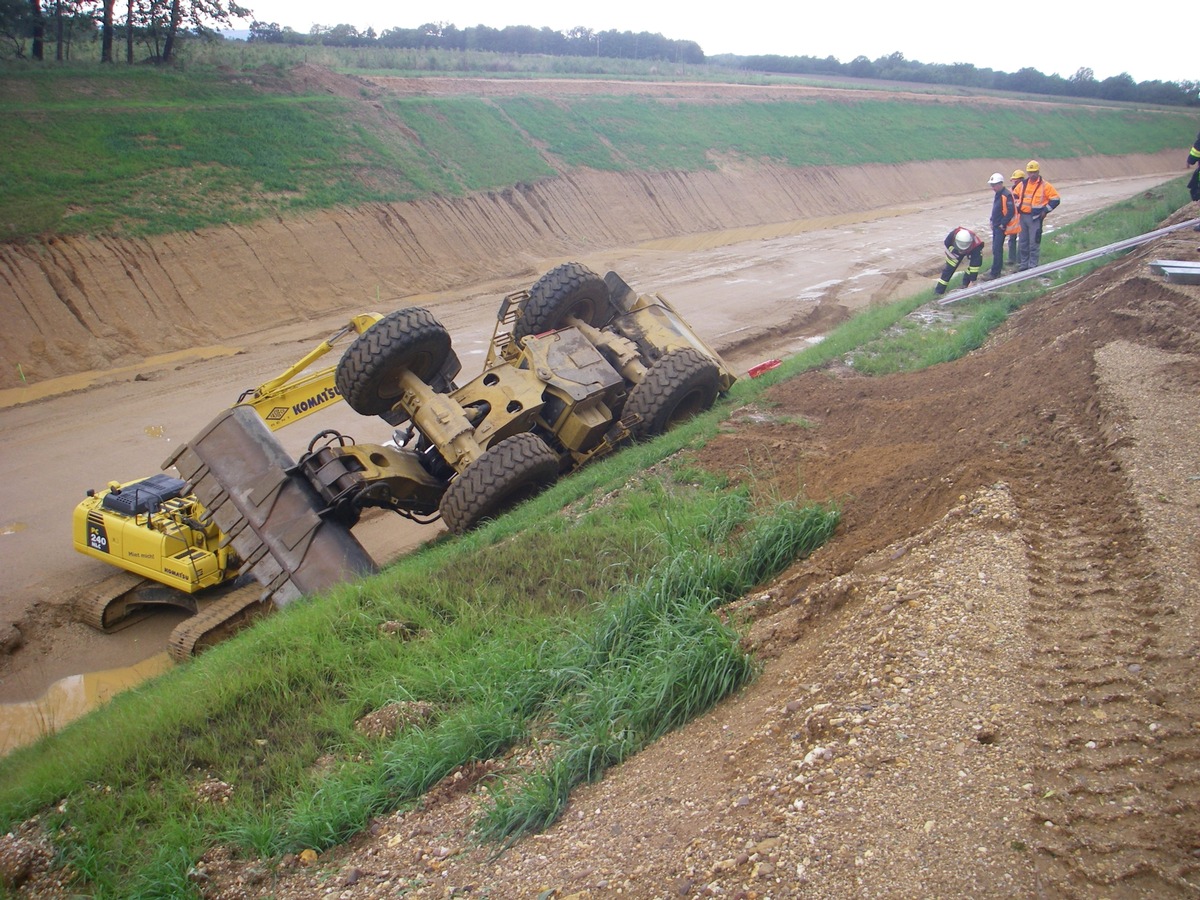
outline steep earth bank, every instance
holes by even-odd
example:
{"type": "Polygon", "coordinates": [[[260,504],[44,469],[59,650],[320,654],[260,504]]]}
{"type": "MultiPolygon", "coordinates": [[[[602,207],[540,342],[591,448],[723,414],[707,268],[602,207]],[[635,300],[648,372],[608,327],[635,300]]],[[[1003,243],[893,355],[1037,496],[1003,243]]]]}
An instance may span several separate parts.
{"type": "MultiPolygon", "coordinates": [[[[0,337],[0,398],[7,404],[40,396],[38,386],[53,378],[138,363],[150,356],[217,344],[239,334],[306,320],[363,303],[393,308],[395,299],[497,279],[524,281],[537,277],[542,259],[634,245],[644,241],[736,228],[783,227],[809,218],[856,215],[899,204],[916,210],[934,198],[971,192],[988,201],[983,183],[991,170],[1011,171],[1014,161],[961,160],[922,164],[804,169],[740,162],[710,172],[617,174],[585,172],[460,199],[437,199],[336,211],[148,239],[58,238],[43,244],[0,244],[0,276],[5,326],[0,337]]],[[[1046,168],[1050,181],[1087,180],[1171,172],[1179,168],[1176,152],[1152,155],[1057,160],[1046,168]]]]}
{"type": "Polygon", "coordinates": [[[844,368],[815,371],[773,388],[764,406],[732,410],[723,435],[696,453],[695,462],[777,494],[843,502],[845,515],[834,541],[737,606],[765,670],[750,688],[575,794],[558,824],[500,854],[474,843],[469,825],[488,802],[497,776],[519,774],[530,750],[456,771],[414,809],[378,817],[359,838],[304,867],[295,860],[237,863],[218,849],[200,866],[206,898],[298,900],[330,887],[345,900],[399,891],[415,897],[902,897],[1189,898],[1200,894],[1200,619],[1195,584],[1200,575],[1197,390],[1200,385],[1200,287],[1167,284],[1147,267],[1150,259],[1197,259],[1197,237],[1188,227],[1023,308],[982,350],[951,364],[887,378],[863,378],[844,368]]]}

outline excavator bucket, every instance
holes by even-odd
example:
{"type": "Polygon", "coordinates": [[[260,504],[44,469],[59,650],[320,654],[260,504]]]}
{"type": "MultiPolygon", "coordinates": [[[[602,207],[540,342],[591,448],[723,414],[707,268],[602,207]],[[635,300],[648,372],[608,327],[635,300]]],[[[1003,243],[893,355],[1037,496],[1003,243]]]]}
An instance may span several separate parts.
{"type": "Polygon", "coordinates": [[[263,598],[279,608],[302,596],[321,592],[339,583],[378,571],[374,561],[345,526],[322,516],[323,503],[308,481],[295,471],[295,465],[252,407],[237,406],[223,412],[193,439],[165,461],[164,469],[175,466],[244,563],[243,576],[248,574],[266,589],[263,598]]]}

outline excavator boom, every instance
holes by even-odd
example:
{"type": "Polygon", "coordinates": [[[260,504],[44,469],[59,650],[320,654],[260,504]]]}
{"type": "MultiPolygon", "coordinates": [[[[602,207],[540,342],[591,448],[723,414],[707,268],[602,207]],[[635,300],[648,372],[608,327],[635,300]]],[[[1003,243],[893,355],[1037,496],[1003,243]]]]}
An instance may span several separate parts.
{"type": "Polygon", "coordinates": [[[348,323],[279,375],[254,388],[247,390],[238,398],[238,402],[253,407],[272,431],[279,430],[342,399],[335,385],[336,364],[306,374],[311,365],[332,350],[338,340],[349,333],[362,334],[382,318],[378,314],[364,313],[355,316],[348,323]]]}

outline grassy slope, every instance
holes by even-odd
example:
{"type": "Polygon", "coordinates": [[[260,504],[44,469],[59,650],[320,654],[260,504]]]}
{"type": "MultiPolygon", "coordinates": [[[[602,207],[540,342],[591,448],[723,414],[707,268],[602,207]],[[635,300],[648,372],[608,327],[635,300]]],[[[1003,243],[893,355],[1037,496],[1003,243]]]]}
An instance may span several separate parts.
{"type": "Polygon", "coordinates": [[[559,174],[536,147],[545,147],[562,170],[584,167],[613,171],[706,169],[714,156],[768,159],[792,166],[839,165],[963,158],[1057,157],[1155,152],[1177,146],[1195,125],[1187,112],[1039,105],[989,107],[983,128],[978,107],[957,103],[911,103],[898,116],[897,101],[884,98],[834,102],[663,103],[631,98],[601,97],[563,103],[529,97],[490,101],[465,98],[383,100],[381,110],[365,97],[268,93],[210,68],[163,72],[123,67],[106,71],[94,68],[0,72],[0,112],[9,141],[0,159],[0,237],[15,239],[62,234],[162,234],[310,209],[495,189],[559,174]]]}

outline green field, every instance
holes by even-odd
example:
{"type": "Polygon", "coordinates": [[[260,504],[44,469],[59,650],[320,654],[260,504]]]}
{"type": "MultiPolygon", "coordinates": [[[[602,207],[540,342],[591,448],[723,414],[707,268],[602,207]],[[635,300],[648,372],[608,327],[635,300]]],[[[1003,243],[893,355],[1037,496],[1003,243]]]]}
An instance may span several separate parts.
{"type": "Polygon", "coordinates": [[[1194,130],[1194,116],[1182,111],[1038,104],[985,107],[961,103],[902,103],[878,91],[855,101],[689,103],[604,96],[567,102],[529,96],[490,100],[462,97],[422,99],[351,97],[266,90],[240,76],[198,66],[187,71],[90,67],[40,71],[0,70],[0,115],[5,123],[6,152],[0,155],[0,237],[11,240],[77,234],[138,236],[185,231],[311,210],[496,190],[586,168],[607,171],[696,171],[714,168],[713,158],[764,160],[795,167],[939,160],[951,153],[957,158],[1011,158],[1152,153],[1175,147],[1194,130]]]}

